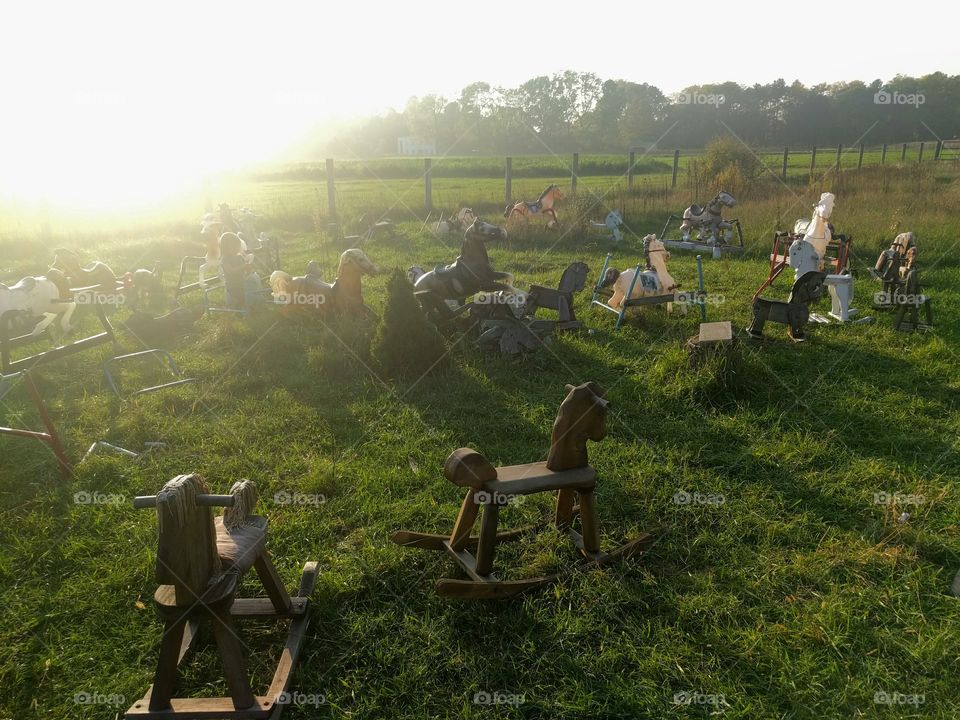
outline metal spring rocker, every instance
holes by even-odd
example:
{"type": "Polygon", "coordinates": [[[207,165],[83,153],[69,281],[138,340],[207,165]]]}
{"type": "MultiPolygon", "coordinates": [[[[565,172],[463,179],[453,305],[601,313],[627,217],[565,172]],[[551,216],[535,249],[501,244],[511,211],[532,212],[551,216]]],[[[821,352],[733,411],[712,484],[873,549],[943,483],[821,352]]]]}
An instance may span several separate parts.
{"type": "Polygon", "coordinates": [[[234,484],[229,495],[210,495],[204,480],[196,474],[175,476],[156,496],[136,497],[134,508],[157,508],[159,531],[156,577],[160,584],[154,595],[155,608],[165,623],[153,686],[125,712],[127,720],[149,718],[228,718],[232,719],[279,718],[307,630],[309,602],[317,576],[317,562],[307,562],[303,567],[298,593],[294,598],[287,593],[266,549],[267,518],[251,515],[257,500],[255,483],[245,480],[234,484]],[[235,631],[234,619],[290,619],[285,645],[266,695],[254,695],[250,685],[243,645],[235,631]],[[178,668],[196,639],[200,622],[210,622],[230,697],[202,698],[174,698],[178,668]],[[253,567],[266,590],[267,597],[235,598],[241,579],[253,567]],[[222,517],[214,518],[210,507],[227,507],[222,517]]]}
{"type": "Polygon", "coordinates": [[[619,330],[629,308],[647,305],[654,305],[675,302],[682,305],[694,305],[699,307],[702,321],[706,321],[707,317],[706,309],[707,295],[704,286],[702,255],[696,255],[698,286],[697,292],[679,291],[662,294],[637,297],[632,297],[638,280],[644,271],[643,261],[639,262],[633,270],[633,276],[620,308],[615,308],[607,303],[612,293],[603,285],[613,254],[608,253],[594,288],[591,303],[616,314],[617,318],[614,330],[619,330]]]}
{"type": "Polygon", "coordinates": [[[127,400],[137,396],[160,390],[179,386],[195,382],[195,378],[185,377],[174,359],[168,351],[158,348],[154,348],[112,357],[104,363],[103,370],[105,381],[116,396],[122,400],[127,400]],[[146,387],[124,395],[114,373],[118,364],[148,358],[154,358],[172,374],[174,379],[168,382],[146,387]]]}

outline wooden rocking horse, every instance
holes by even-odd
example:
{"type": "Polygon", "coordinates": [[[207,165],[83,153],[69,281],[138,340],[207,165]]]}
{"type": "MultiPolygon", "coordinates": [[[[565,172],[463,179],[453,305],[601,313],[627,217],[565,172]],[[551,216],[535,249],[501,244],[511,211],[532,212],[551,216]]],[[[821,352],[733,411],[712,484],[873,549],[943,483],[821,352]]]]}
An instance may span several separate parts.
{"type": "Polygon", "coordinates": [[[608,553],[600,550],[599,519],[595,495],[596,471],[588,465],[586,440],[599,441],[606,436],[606,419],[609,403],[604,397],[605,391],[596,383],[588,382],[578,386],[566,385],[567,394],[559,409],[553,428],[550,451],[545,462],[495,468],[479,453],[469,448],[459,448],[444,461],[444,476],[453,483],[468,489],[450,536],[399,530],[392,538],[394,543],[424,549],[446,551],[471,578],[467,580],[441,579],[434,585],[438,595],[466,599],[496,599],[509,597],[558,581],[560,574],[520,580],[501,580],[492,572],[497,543],[518,540],[530,527],[498,532],[499,509],[505,498],[542,492],[556,491],[555,526],[567,532],[586,561],[581,568],[597,568],[616,560],[643,552],[652,543],[652,536],[646,533],[608,553]],[[470,534],[482,507],[480,536],[470,534]],[[579,514],[581,533],[571,526],[579,514]]]}
{"type": "Polygon", "coordinates": [[[257,500],[256,485],[247,479],[234,484],[229,495],[210,495],[205,481],[197,474],[175,476],[156,496],[136,497],[134,508],[156,507],[159,529],[156,576],[160,585],[154,595],[155,607],[165,624],[153,686],[127,712],[125,718],[278,718],[285,705],[285,695],[307,630],[309,598],[316,580],[317,563],[305,563],[297,597],[288,596],[265,548],[267,519],[250,515],[257,500]],[[289,633],[270,686],[265,696],[252,694],[243,649],[234,625],[234,618],[291,619],[289,633]],[[179,665],[194,642],[200,622],[209,620],[231,697],[209,698],[173,698],[179,665]],[[253,566],[269,597],[235,599],[242,577],[253,566]],[[214,519],[210,507],[225,506],[223,515],[214,519]]]}

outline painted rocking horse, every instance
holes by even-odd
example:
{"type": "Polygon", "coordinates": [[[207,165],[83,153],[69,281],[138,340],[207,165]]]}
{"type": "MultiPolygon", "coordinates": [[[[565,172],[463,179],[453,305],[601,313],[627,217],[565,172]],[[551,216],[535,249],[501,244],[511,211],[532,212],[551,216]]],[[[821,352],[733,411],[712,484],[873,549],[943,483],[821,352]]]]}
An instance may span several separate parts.
{"type": "Polygon", "coordinates": [[[154,604],[165,625],[153,685],[124,715],[129,720],[135,718],[278,718],[285,704],[285,696],[307,631],[309,599],[317,576],[317,563],[309,562],[304,565],[297,596],[289,597],[266,550],[267,519],[251,515],[257,500],[256,485],[247,479],[234,484],[229,495],[211,495],[199,474],[175,476],[156,496],[136,497],[134,508],[156,507],[159,530],[156,576],[159,586],[154,595],[154,604]],[[243,644],[236,631],[235,618],[290,619],[290,629],[272,681],[265,695],[253,695],[247,671],[243,644]],[[221,662],[230,697],[206,698],[173,698],[180,664],[192,646],[201,622],[209,622],[221,662]],[[235,598],[243,577],[253,567],[267,592],[267,597],[235,598]],[[214,518],[210,507],[225,506],[223,516],[214,518]]]}
{"type": "Polygon", "coordinates": [[[283,271],[274,271],[270,277],[270,286],[275,301],[286,306],[291,311],[326,312],[331,311],[340,314],[369,315],[373,312],[364,304],[362,294],[362,279],[364,275],[374,276],[379,272],[377,266],[359,248],[351,248],[341,253],[335,281],[330,285],[321,279],[319,267],[314,261],[309,262],[305,275],[294,277],[283,271]]]}
{"type": "Polygon", "coordinates": [[[529,528],[498,531],[499,509],[509,498],[543,492],[556,492],[555,526],[568,534],[585,560],[581,568],[595,568],[623,558],[642,553],[652,542],[652,536],[646,533],[608,553],[600,550],[599,520],[595,492],[597,473],[588,463],[586,440],[601,441],[607,434],[606,421],[609,403],[604,397],[605,391],[597,383],[589,382],[577,386],[569,385],[553,426],[550,451],[545,462],[495,468],[479,453],[469,448],[459,448],[446,459],[443,471],[446,478],[455,485],[468,488],[450,536],[407,531],[396,532],[391,539],[399,545],[447,552],[471,579],[440,579],[434,587],[440,596],[467,599],[492,599],[507,598],[557,581],[562,576],[558,574],[521,580],[501,580],[493,573],[495,553],[498,543],[518,540],[529,528]],[[481,517],[479,536],[471,535],[478,513],[481,517]],[[579,515],[581,531],[574,530],[573,523],[579,515]]]}
{"type": "Polygon", "coordinates": [[[672,221],[680,219],[681,223],[679,227],[680,240],[664,239],[665,244],[676,249],[701,250],[712,249],[714,257],[719,257],[722,251],[742,252],[744,248],[742,228],[738,219],[725,220],[722,216],[723,209],[735,207],[738,201],[727,191],[720,191],[705,207],[694,203],[685,210],[679,219],[675,214],[669,217],[661,234],[666,239],[672,221]],[[737,244],[732,244],[734,227],[737,233],[737,244]]]}
{"type": "Polygon", "coordinates": [[[448,318],[452,311],[446,300],[459,301],[473,296],[479,292],[505,292],[511,295],[517,295],[518,291],[513,285],[513,274],[494,270],[486,248],[486,243],[507,238],[507,232],[503,229],[476,217],[465,232],[459,255],[453,263],[438,266],[431,271],[415,273],[412,267],[409,276],[415,277],[414,291],[424,311],[436,318],[448,318]]]}
{"type": "Polygon", "coordinates": [[[519,217],[525,220],[541,215],[549,218],[547,227],[554,228],[560,224],[554,206],[557,201],[564,198],[564,194],[556,184],[549,184],[536,200],[532,202],[520,201],[512,205],[508,205],[503,216],[509,220],[519,217]]]}

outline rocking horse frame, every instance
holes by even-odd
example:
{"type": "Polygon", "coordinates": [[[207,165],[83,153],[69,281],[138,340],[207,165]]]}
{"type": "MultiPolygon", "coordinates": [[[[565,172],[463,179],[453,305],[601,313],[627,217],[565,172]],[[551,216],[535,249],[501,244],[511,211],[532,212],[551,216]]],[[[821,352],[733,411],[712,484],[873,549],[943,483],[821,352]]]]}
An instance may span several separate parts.
{"type": "MultiPolygon", "coordinates": [[[[756,301],[761,295],[789,265],[790,258],[789,249],[793,242],[803,238],[803,234],[785,231],[776,231],[770,256],[770,264],[767,278],[754,293],[751,301],[756,301]]],[[[842,275],[847,269],[850,250],[854,237],[843,234],[832,235],[826,247],[826,255],[823,259],[824,271],[828,274],[842,275]]]]}
{"type": "Polygon", "coordinates": [[[667,238],[667,233],[671,228],[671,224],[675,221],[684,221],[682,216],[671,214],[668,218],[659,237],[665,246],[676,249],[703,252],[710,252],[714,259],[721,257],[723,253],[742,254],[745,250],[744,238],[741,224],[738,218],[729,219],[723,221],[730,223],[732,227],[736,229],[736,244],[713,244],[705,242],[677,240],[667,238]]]}
{"type": "Polygon", "coordinates": [[[43,432],[29,429],[0,426],[0,434],[39,440],[47,445],[57,460],[60,473],[64,479],[69,479],[73,471],[73,467],[69,461],[62,441],[54,423],[50,417],[46,404],[35,383],[30,370],[22,370],[11,374],[0,374],[0,384],[14,381],[21,378],[45,428],[43,432]]]}
{"type": "MultiPolygon", "coordinates": [[[[235,598],[234,593],[244,571],[238,573],[231,589],[226,593],[219,591],[224,582],[212,582],[198,595],[192,592],[187,605],[177,599],[183,590],[178,586],[161,584],[153,597],[158,611],[166,622],[153,683],[142,698],[134,703],[123,716],[127,720],[192,719],[196,718],[234,720],[279,719],[286,704],[285,697],[304,642],[309,622],[310,599],[317,577],[317,562],[304,563],[297,595],[291,597],[285,588],[265,548],[261,544],[252,565],[267,592],[267,597],[235,598]],[[250,687],[242,645],[235,633],[233,619],[290,619],[290,625],[276,669],[266,695],[254,695],[250,687]],[[211,623],[230,697],[178,698],[173,695],[179,667],[191,648],[197,636],[200,622],[205,620],[211,623]]],[[[236,495],[198,494],[194,496],[197,507],[233,507],[237,501],[236,495]]],[[[157,507],[157,496],[139,496],[133,500],[134,509],[157,507]]],[[[219,545],[222,528],[217,528],[215,543],[219,545]]],[[[222,575],[227,578],[238,571],[231,569],[222,575]]],[[[241,555],[249,553],[250,548],[242,548],[241,555]]]]}
{"type": "MultiPolygon", "coordinates": [[[[103,330],[93,335],[61,345],[18,359],[11,359],[11,350],[29,344],[39,339],[31,334],[12,336],[11,331],[12,314],[8,313],[0,318],[0,370],[4,373],[13,373],[80,352],[92,347],[109,342],[116,344],[115,332],[100,303],[92,303],[103,330]]],[[[70,289],[74,293],[93,289],[91,288],[70,289]]]]}
{"type": "Polygon", "coordinates": [[[616,314],[617,318],[614,330],[618,330],[624,322],[628,308],[677,302],[683,305],[694,305],[699,307],[702,323],[707,320],[706,306],[707,302],[707,293],[704,286],[702,255],[696,255],[698,283],[696,292],[678,291],[659,295],[632,297],[637,281],[644,269],[643,261],[638,262],[625,297],[619,309],[613,307],[606,302],[612,295],[608,288],[601,286],[613,257],[612,253],[607,253],[601,271],[593,290],[591,305],[600,307],[616,314]]]}
{"type": "Polygon", "coordinates": [[[470,579],[441,578],[435,582],[435,592],[442,597],[470,600],[481,599],[506,599],[557,582],[565,572],[517,580],[502,580],[493,572],[497,544],[519,540],[527,533],[544,526],[546,522],[502,531],[498,530],[501,499],[543,492],[556,492],[555,527],[568,535],[583,558],[575,570],[594,569],[645,552],[653,542],[653,535],[646,533],[608,552],[600,550],[599,516],[595,497],[596,471],[587,464],[586,439],[601,440],[606,434],[605,420],[609,403],[603,399],[604,390],[594,383],[585,383],[579,386],[566,385],[567,394],[555,422],[548,461],[495,468],[479,453],[469,448],[459,448],[447,458],[443,469],[445,477],[456,485],[468,488],[450,535],[401,530],[391,537],[394,543],[406,547],[446,552],[470,579]],[[479,515],[480,519],[479,535],[472,532],[479,515]],[[577,516],[582,527],[579,532],[572,527],[577,516]]]}

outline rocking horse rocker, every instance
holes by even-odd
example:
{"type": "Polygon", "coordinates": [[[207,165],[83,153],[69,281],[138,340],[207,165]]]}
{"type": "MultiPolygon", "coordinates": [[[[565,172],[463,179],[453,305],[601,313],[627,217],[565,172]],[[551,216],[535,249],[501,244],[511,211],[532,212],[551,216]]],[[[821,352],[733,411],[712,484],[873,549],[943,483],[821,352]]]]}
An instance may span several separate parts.
{"type": "Polygon", "coordinates": [[[453,483],[468,489],[450,536],[399,530],[391,539],[397,544],[423,549],[446,551],[471,578],[466,580],[440,579],[434,587],[440,596],[467,599],[504,599],[555,582],[562,576],[558,574],[521,580],[501,580],[493,572],[495,551],[498,543],[518,540],[530,527],[498,532],[499,509],[504,497],[556,491],[555,527],[566,531],[586,561],[580,568],[597,568],[619,559],[643,553],[652,542],[652,536],[646,533],[608,553],[600,550],[598,513],[595,494],[596,471],[588,465],[586,440],[600,441],[606,436],[606,419],[609,403],[604,397],[605,391],[597,383],[589,382],[577,386],[566,385],[567,394],[559,409],[553,428],[550,451],[545,462],[495,468],[479,453],[469,448],[456,449],[444,463],[444,476],[453,483]],[[479,537],[470,533],[482,508],[479,537]],[[579,514],[581,533],[571,526],[579,514]]]}
{"type": "Polygon", "coordinates": [[[156,496],[136,497],[134,508],[156,507],[159,529],[156,576],[160,585],[154,595],[155,607],[165,623],[154,682],[142,699],[131,705],[124,718],[278,718],[285,705],[285,694],[298,659],[308,624],[309,598],[316,580],[317,563],[305,563],[297,596],[289,597],[265,549],[267,518],[249,515],[257,502],[256,485],[247,479],[234,484],[229,495],[210,495],[205,481],[197,474],[175,476],[156,496]],[[251,690],[243,649],[234,624],[234,618],[291,619],[289,633],[267,694],[256,697],[251,690]],[[173,698],[179,666],[195,640],[201,621],[210,622],[230,696],[215,698],[173,698]],[[234,598],[242,577],[253,566],[269,597],[234,598]],[[210,507],[225,506],[223,516],[214,519],[210,507]]]}

